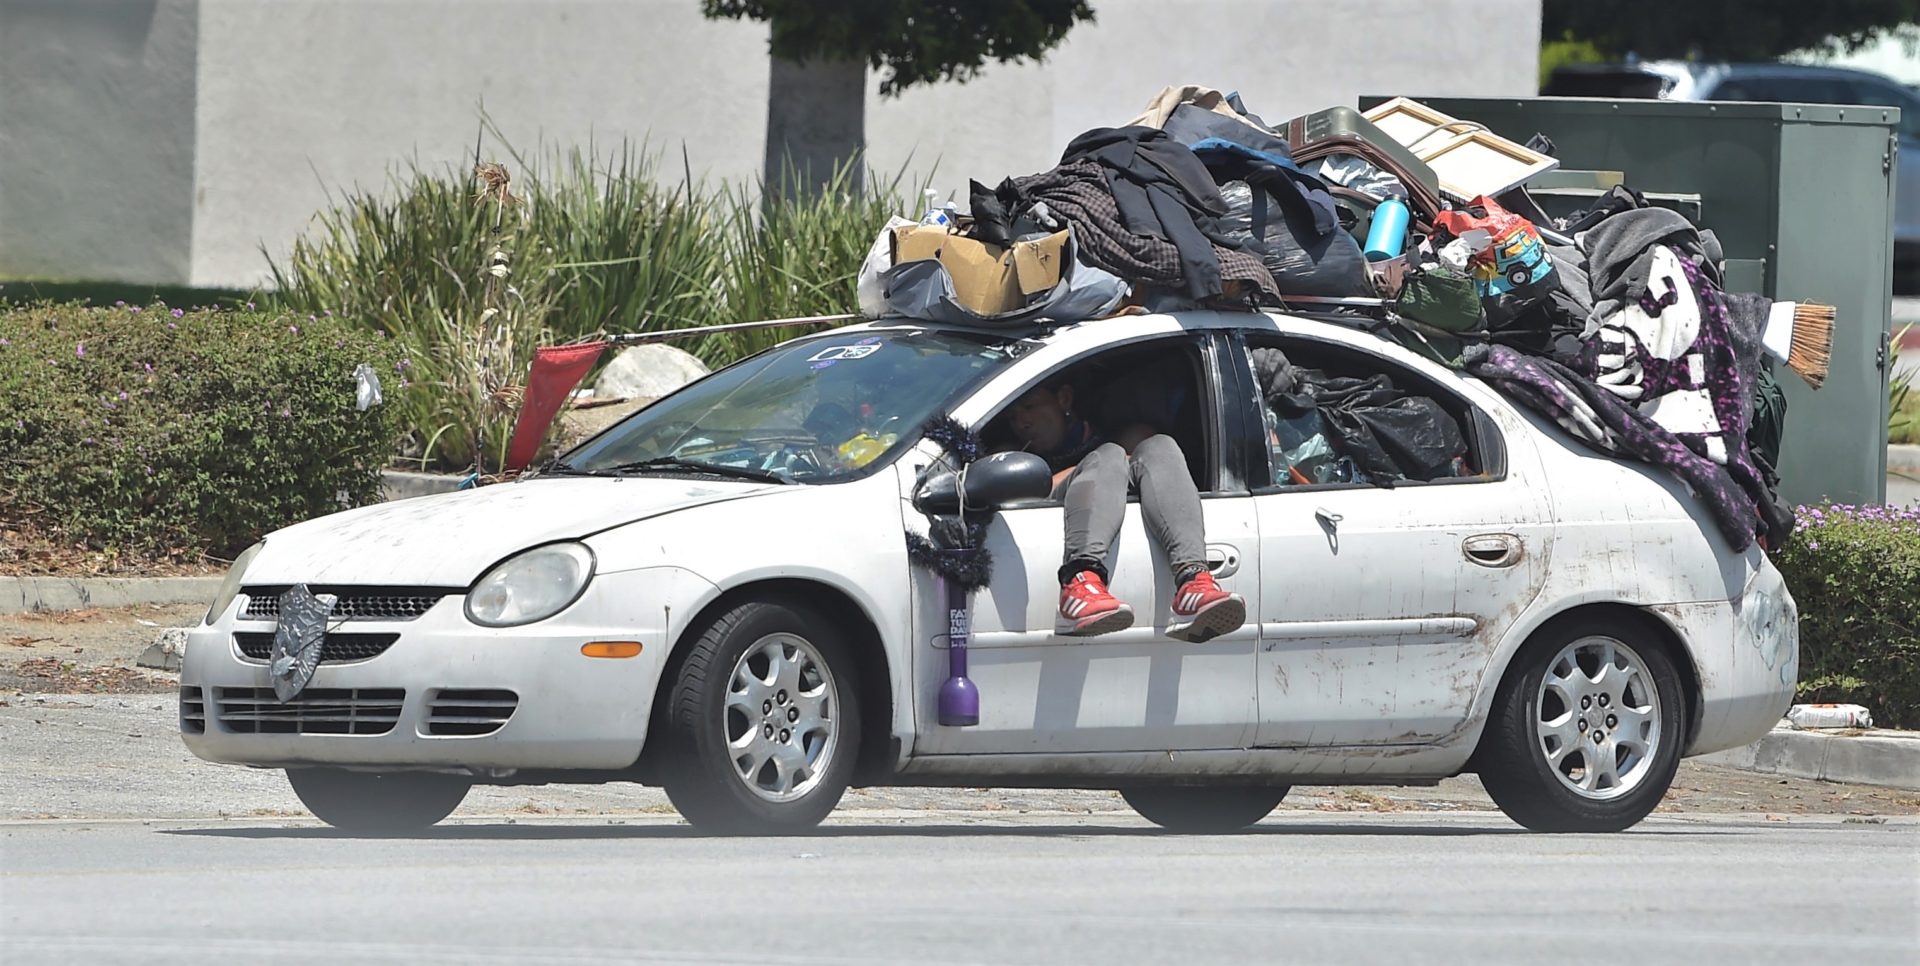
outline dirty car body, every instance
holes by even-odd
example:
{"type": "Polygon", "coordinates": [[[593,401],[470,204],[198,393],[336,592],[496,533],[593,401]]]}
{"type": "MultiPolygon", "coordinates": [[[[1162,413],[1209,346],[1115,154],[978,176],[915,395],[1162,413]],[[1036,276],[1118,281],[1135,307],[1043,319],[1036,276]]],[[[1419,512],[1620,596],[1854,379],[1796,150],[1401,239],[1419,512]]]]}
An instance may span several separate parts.
{"type": "MultiPolygon", "coordinates": [[[[1122,318],[1012,334],[899,323],[864,324],[794,341],[719,372],[643,410],[566,456],[566,463],[521,482],[354,509],[269,534],[189,641],[182,679],[182,727],[187,747],[209,761],[289,769],[291,777],[437,775],[456,783],[659,781],[694,821],[739,830],[818,821],[848,783],[1119,788],[1162,825],[1201,827],[1233,795],[1252,801],[1252,822],[1291,784],[1425,784],[1469,770],[1514,769],[1489,743],[1536,747],[1539,769],[1558,769],[1569,807],[1601,806],[1635,790],[1631,774],[1664,787],[1660,761],[1737,746],[1761,736],[1788,706],[1798,669],[1793,600],[1761,550],[1733,551],[1678,482],[1655,468],[1600,457],[1482,384],[1352,328],[1295,316],[1199,312],[1122,318]],[[1011,401],[1047,380],[1119,356],[1176,360],[1191,390],[1176,429],[1201,491],[1210,567],[1249,607],[1244,627],[1198,646],[1167,638],[1174,582],[1132,502],[1110,560],[1114,592],[1138,611],[1135,627],[1091,639],[1054,635],[1063,507],[1043,499],[1001,506],[985,532],[993,578],[972,600],[971,677],[981,694],[978,725],[940,725],[934,697],[948,675],[946,590],[908,558],[904,533],[928,528],[912,496],[948,459],[918,428],[937,414],[986,432],[1011,401]],[[1291,485],[1270,458],[1249,350],[1263,346],[1321,365],[1380,371],[1443,402],[1469,436],[1471,474],[1424,483],[1291,485]],[[279,595],[297,584],[338,597],[322,660],[300,698],[276,702],[266,660],[279,595]],[[1658,706],[1614,752],[1613,713],[1578,708],[1636,672],[1613,698],[1658,706]],[[1592,737],[1595,751],[1568,777],[1568,741],[1592,737]],[[587,656],[608,641],[632,657],[587,656]]],[[[1639,814],[1582,827],[1625,827],[1639,814]]]]}

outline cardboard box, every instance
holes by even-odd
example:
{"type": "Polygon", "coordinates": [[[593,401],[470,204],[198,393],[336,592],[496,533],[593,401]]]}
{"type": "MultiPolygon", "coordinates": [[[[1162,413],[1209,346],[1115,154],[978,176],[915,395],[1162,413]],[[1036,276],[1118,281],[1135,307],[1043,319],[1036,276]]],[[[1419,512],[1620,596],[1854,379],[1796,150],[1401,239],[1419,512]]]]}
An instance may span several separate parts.
{"type": "Polygon", "coordinates": [[[949,227],[913,225],[896,228],[893,235],[894,264],[931,259],[939,260],[953,282],[957,302],[979,315],[995,315],[1024,308],[1030,297],[1056,287],[1063,275],[1069,233],[1064,231],[1029,241],[1016,242],[1010,249],[987,244],[950,232],[949,227]]]}

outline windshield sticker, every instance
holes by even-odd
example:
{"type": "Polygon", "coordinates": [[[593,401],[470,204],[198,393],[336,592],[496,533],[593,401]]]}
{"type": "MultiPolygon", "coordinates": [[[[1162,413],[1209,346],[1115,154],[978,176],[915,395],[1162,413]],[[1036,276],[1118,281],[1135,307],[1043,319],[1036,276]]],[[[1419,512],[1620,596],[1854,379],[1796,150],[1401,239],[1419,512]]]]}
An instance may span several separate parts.
{"type": "Polygon", "coordinates": [[[833,346],[822,349],[808,358],[808,362],[830,362],[861,359],[871,355],[879,350],[880,345],[876,343],[862,343],[858,344],[833,346]]]}

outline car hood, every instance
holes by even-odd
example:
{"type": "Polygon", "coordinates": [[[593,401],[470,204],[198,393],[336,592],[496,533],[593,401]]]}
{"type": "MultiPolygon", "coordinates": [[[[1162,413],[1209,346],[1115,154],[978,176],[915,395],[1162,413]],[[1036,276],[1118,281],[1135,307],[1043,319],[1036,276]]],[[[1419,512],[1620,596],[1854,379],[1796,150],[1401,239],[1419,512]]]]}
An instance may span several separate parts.
{"type": "Polygon", "coordinates": [[[779,489],[779,485],[635,476],[631,477],[540,479],[378,504],[330,515],[273,532],[244,576],[244,585],[318,584],[440,586],[469,586],[491,565],[515,552],[550,541],[580,538],[599,531],[678,510],[779,489]]]}

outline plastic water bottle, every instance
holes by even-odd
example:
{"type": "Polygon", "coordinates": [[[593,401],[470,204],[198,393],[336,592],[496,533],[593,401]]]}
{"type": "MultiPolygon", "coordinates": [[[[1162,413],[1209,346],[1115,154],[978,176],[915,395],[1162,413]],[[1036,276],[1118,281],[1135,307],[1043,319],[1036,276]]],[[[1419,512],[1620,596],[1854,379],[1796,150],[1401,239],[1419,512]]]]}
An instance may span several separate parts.
{"type": "Polygon", "coordinates": [[[938,205],[938,191],[934,189],[926,189],[924,193],[925,197],[925,209],[919,224],[949,226],[953,223],[954,206],[950,203],[945,206],[938,205]]]}
{"type": "Polygon", "coordinates": [[[1365,253],[1368,260],[1376,261],[1393,258],[1401,254],[1405,245],[1410,217],[1410,211],[1405,203],[1396,199],[1389,199],[1382,202],[1375,208],[1365,244],[1365,253]]]}

